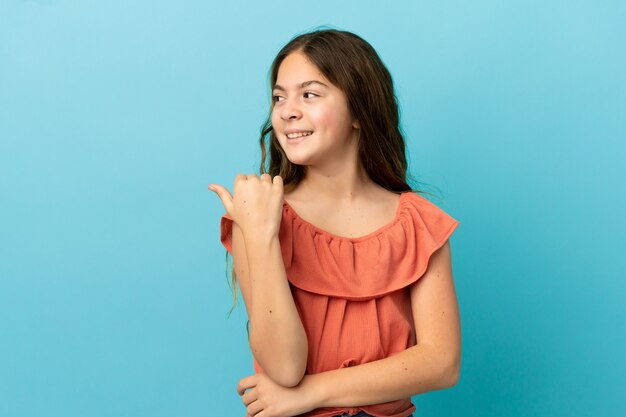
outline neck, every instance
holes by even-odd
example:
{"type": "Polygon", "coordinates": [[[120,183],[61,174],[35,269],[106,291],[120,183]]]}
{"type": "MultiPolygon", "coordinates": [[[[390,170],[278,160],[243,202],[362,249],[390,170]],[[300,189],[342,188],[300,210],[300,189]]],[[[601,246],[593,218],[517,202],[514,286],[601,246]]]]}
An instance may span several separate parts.
{"type": "Polygon", "coordinates": [[[358,199],[371,189],[374,184],[370,179],[356,157],[351,161],[343,161],[342,163],[324,167],[310,166],[306,166],[306,175],[298,187],[302,191],[309,195],[315,196],[315,199],[328,200],[335,202],[351,202],[358,199]]]}

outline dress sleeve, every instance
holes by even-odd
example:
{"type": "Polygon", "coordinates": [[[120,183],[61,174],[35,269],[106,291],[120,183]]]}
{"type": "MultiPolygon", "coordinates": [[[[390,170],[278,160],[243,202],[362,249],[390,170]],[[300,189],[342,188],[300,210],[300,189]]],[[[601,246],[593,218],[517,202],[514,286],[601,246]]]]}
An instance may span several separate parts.
{"type": "Polygon", "coordinates": [[[223,245],[232,256],[232,236],[233,220],[228,214],[224,214],[221,218],[220,223],[220,240],[223,245]]]}

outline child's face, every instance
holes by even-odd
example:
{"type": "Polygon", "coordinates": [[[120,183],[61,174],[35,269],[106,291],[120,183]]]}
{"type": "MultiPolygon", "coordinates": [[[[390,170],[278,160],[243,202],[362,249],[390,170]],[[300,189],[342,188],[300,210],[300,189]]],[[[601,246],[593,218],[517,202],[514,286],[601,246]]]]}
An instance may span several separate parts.
{"type": "Polygon", "coordinates": [[[296,52],[287,56],[280,65],[273,93],[272,125],[277,139],[291,162],[300,165],[317,165],[334,161],[342,163],[356,151],[357,124],[353,119],[349,111],[345,94],[326,79],[315,65],[310,62],[304,54],[296,52]],[[300,132],[307,136],[297,135],[293,138],[289,137],[295,132],[300,132]]]}

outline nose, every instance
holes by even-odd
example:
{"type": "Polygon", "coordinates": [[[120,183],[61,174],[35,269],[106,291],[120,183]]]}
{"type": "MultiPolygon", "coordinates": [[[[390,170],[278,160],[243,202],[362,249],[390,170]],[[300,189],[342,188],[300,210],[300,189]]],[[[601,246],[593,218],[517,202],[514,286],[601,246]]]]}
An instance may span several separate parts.
{"type": "Polygon", "coordinates": [[[286,98],[283,102],[281,107],[281,118],[284,120],[297,119],[301,117],[301,111],[299,106],[295,99],[290,99],[286,98]]]}

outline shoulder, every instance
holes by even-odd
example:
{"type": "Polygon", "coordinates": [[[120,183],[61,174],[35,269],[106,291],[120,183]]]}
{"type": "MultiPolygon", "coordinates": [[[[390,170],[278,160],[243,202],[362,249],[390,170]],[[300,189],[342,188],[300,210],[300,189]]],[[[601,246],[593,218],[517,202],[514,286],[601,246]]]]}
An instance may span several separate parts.
{"type": "Polygon", "coordinates": [[[403,198],[407,205],[416,210],[422,215],[440,217],[450,217],[448,213],[443,209],[439,206],[444,202],[434,202],[432,201],[424,195],[416,191],[407,191],[402,193],[403,198]]]}
{"type": "Polygon", "coordinates": [[[391,191],[382,187],[379,187],[370,193],[370,200],[372,205],[383,205],[389,207],[396,207],[400,204],[401,198],[402,193],[398,192],[391,191]]]}

